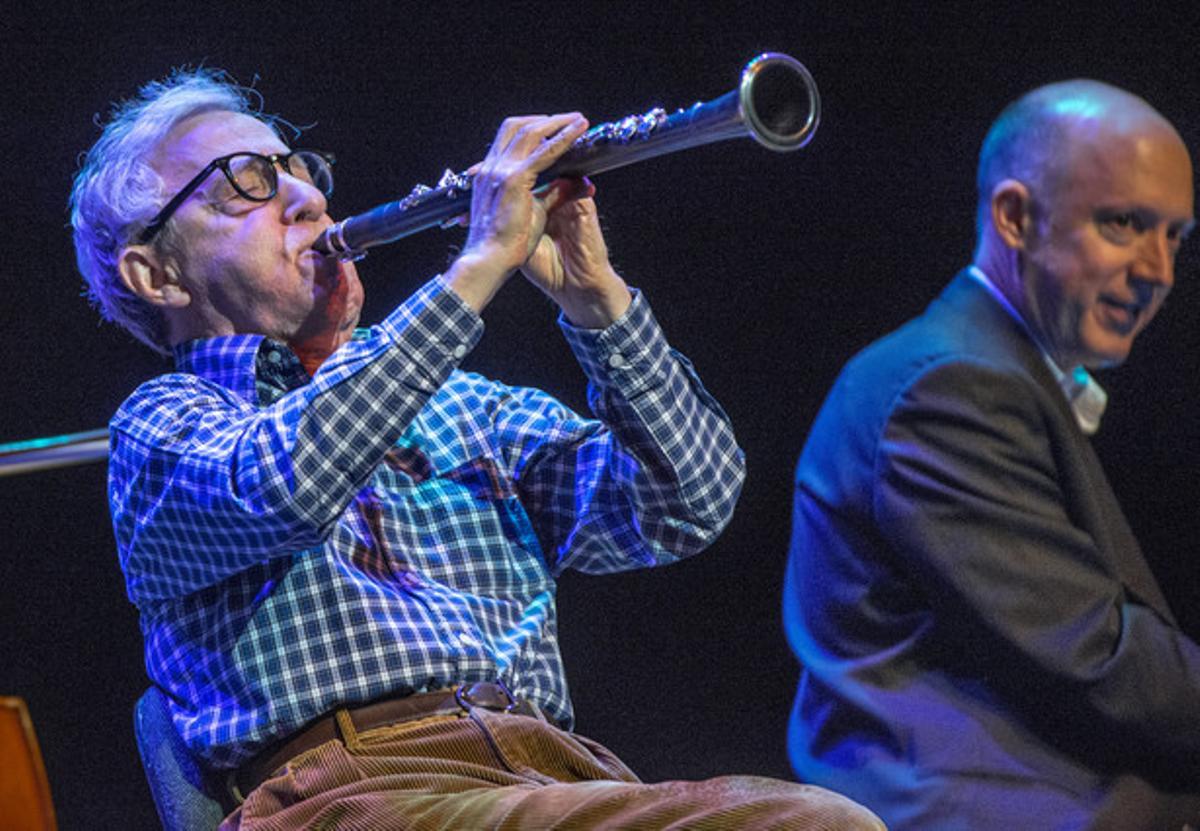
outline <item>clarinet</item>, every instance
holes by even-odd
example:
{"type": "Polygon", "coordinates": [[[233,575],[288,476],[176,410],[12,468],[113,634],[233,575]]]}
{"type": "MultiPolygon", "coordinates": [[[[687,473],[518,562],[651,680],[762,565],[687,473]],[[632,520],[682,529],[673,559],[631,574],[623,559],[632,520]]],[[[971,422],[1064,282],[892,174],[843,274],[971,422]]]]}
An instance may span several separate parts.
{"type": "MultiPolygon", "coordinates": [[[[820,96],[811,74],[798,60],[781,53],[763,53],[744,66],[738,86],[722,96],[669,114],[661,108],[595,126],[582,135],[552,167],[539,176],[537,187],[543,188],[556,178],[589,176],[685,149],[736,138],[750,137],[774,152],[790,152],[805,146],[812,138],[820,119],[820,96]]],[[[329,227],[311,246],[320,253],[344,260],[359,260],[369,248],[395,241],[432,227],[449,227],[469,211],[472,175],[447,170],[434,188],[419,183],[406,197],[346,218],[329,227]]]]}

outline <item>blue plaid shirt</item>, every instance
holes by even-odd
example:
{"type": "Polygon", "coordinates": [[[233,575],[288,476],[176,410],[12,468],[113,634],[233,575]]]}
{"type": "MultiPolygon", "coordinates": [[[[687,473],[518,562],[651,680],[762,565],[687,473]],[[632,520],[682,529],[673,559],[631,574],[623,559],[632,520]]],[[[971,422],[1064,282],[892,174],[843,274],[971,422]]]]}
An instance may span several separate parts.
{"type": "Polygon", "coordinates": [[[686,360],[670,349],[640,294],[622,319],[600,332],[561,326],[589,379],[589,404],[601,420],[584,419],[539,390],[506,386],[455,368],[483,333],[480,318],[437,278],[377,325],[336,352],[310,380],[289,348],[258,336],[238,335],[191,342],[176,348],[177,371],[146,382],[122,406],[112,420],[109,492],[114,529],[129,596],[139,609],[149,676],[171,694],[175,724],[189,746],[216,767],[231,767],[338,705],[497,677],[568,726],[572,715],[556,634],[554,576],[566,568],[605,573],[671,562],[703,549],[728,521],[743,480],[743,459],[723,412],[701,385],[686,360]]]}

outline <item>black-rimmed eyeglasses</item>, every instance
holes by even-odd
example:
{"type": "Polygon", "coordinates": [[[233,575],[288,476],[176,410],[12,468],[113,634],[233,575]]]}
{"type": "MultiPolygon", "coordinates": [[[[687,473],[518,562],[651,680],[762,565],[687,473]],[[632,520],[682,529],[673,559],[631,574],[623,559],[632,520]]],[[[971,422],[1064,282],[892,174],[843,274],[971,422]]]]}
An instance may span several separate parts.
{"type": "Polygon", "coordinates": [[[265,155],[249,152],[238,152],[214,159],[184,186],[156,215],[138,237],[138,244],[148,244],[189,196],[194,193],[215,170],[219,169],[239,196],[254,202],[267,202],[278,193],[278,177],[276,165],[291,175],[314,186],[328,198],[333,192],[332,166],[334,162],[333,155],[325,152],[301,149],[282,154],[265,155]]]}

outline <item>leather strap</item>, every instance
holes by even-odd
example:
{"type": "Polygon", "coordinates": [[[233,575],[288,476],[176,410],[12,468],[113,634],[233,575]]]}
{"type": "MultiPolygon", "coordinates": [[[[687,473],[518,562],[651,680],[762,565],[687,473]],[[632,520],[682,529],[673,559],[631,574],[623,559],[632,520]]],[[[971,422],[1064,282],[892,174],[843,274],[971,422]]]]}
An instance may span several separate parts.
{"type": "Polygon", "coordinates": [[[343,708],[320,717],[281,742],[266,749],[231,774],[229,785],[232,794],[239,802],[289,761],[302,753],[334,739],[343,738],[337,720],[339,712],[348,716],[355,730],[360,732],[440,715],[464,714],[473,707],[544,718],[537,707],[530,702],[515,698],[501,682],[479,682],[466,686],[375,701],[360,706],[343,708]]]}

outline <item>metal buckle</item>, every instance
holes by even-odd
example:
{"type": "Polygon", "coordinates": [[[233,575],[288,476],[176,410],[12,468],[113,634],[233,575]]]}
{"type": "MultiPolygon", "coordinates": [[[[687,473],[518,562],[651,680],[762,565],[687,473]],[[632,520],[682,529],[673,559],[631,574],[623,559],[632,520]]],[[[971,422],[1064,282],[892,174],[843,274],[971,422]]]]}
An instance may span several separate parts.
{"type": "Polygon", "coordinates": [[[511,712],[517,707],[518,703],[516,698],[503,682],[498,679],[494,682],[477,682],[467,686],[456,687],[454,693],[456,702],[465,710],[469,710],[474,707],[500,712],[511,712]],[[498,694],[502,694],[502,699],[498,694]]]}

